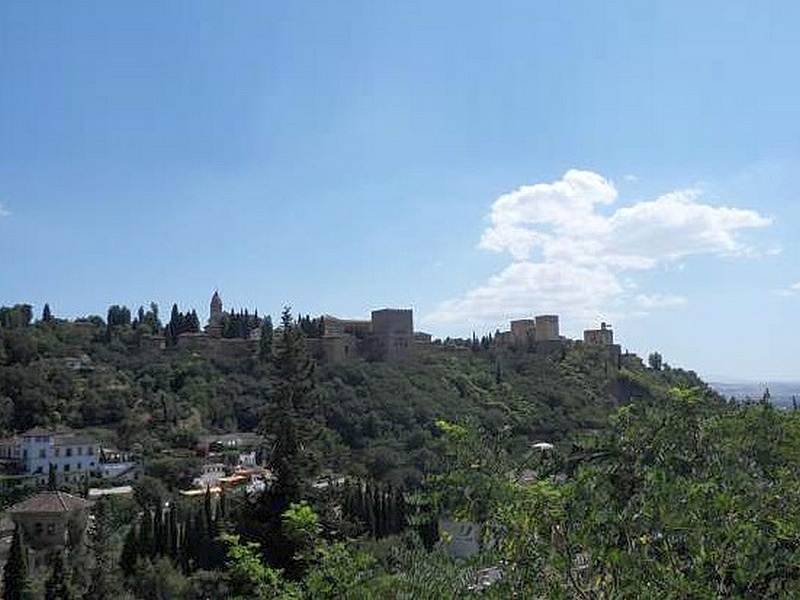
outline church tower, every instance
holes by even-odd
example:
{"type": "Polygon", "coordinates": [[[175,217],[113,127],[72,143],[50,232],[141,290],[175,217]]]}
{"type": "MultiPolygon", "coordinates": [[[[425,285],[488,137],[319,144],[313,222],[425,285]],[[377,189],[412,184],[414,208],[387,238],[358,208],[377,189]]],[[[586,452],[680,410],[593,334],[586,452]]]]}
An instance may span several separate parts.
{"type": "Polygon", "coordinates": [[[217,290],[215,290],[210,303],[210,315],[207,330],[208,334],[213,337],[221,337],[222,333],[223,319],[223,305],[217,290]]]}

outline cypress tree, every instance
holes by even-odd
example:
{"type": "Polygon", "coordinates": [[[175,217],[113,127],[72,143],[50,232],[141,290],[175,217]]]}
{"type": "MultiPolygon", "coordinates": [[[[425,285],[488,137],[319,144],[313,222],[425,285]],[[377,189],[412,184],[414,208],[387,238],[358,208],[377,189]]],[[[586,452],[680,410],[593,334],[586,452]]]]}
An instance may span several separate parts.
{"type": "Polygon", "coordinates": [[[57,550],[53,558],[53,565],[51,574],[45,585],[45,600],[70,600],[74,597],[68,583],[65,569],[63,553],[57,550]]]}
{"type": "Polygon", "coordinates": [[[19,526],[16,526],[14,532],[7,562],[4,571],[4,587],[3,596],[4,600],[21,600],[27,586],[27,568],[23,552],[20,536],[19,526]]]}
{"type": "Polygon", "coordinates": [[[153,556],[162,556],[165,554],[167,545],[167,535],[166,528],[164,524],[163,513],[163,507],[159,505],[155,510],[153,525],[153,533],[154,545],[153,556]]]}
{"type": "Polygon", "coordinates": [[[125,537],[120,557],[120,565],[123,572],[127,577],[133,574],[137,560],[142,554],[139,544],[139,540],[135,525],[132,525],[125,537]]]}
{"type": "Polygon", "coordinates": [[[172,560],[177,561],[179,552],[179,537],[177,513],[176,503],[172,502],[169,509],[167,528],[167,536],[168,540],[167,547],[167,554],[172,560]]]}
{"type": "Polygon", "coordinates": [[[213,528],[214,523],[213,520],[212,501],[210,489],[210,486],[207,487],[204,499],[204,513],[206,532],[209,538],[213,538],[214,533],[213,528]]]}
{"type": "Polygon", "coordinates": [[[139,531],[139,552],[142,557],[153,557],[155,553],[155,547],[153,529],[153,518],[150,509],[146,509],[142,515],[139,531]]]}
{"type": "Polygon", "coordinates": [[[95,525],[90,538],[90,546],[93,557],[93,566],[91,570],[91,581],[85,597],[91,600],[101,600],[115,596],[120,590],[120,569],[114,558],[115,550],[111,539],[113,527],[111,509],[108,498],[101,498],[95,508],[95,525]]]}
{"type": "Polygon", "coordinates": [[[56,467],[53,463],[49,463],[48,470],[48,490],[53,491],[57,489],[56,467]]]}
{"type": "Polygon", "coordinates": [[[201,548],[200,547],[202,542],[195,513],[192,509],[186,516],[184,527],[184,536],[183,559],[184,571],[188,573],[198,568],[201,548]]]}

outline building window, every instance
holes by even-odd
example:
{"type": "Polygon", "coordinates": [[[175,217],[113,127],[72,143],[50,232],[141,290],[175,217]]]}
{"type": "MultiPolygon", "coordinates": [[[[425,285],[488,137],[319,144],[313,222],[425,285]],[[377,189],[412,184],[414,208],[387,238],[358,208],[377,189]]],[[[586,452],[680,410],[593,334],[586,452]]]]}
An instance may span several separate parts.
{"type": "Polygon", "coordinates": [[[46,456],[46,450],[44,449],[40,449],[39,452],[39,457],[40,459],[44,459],[46,456]]]}
{"type": "Polygon", "coordinates": [[[82,463],[78,462],[80,463],[77,463],[77,469],[80,470],[82,469],[82,463]]]}
{"type": "Polygon", "coordinates": [[[40,522],[36,522],[34,526],[34,531],[37,536],[42,535],[44,528],[42,523],[40,522]]]}
{"type": "Polygon", "coordinates": [[[91,456],[92,455],[94,454],[94,450],[93,447],[89,446],[91,447],[87,447],[87,454],[91,456]]]}
{"type": "Polygon", "coordinates": [[[69,472],[70,470],[70,464],[64,464],[63,470],[65,471],[63,472],[69,472]]]}
{"type": "Polygon", "coordinates": [[[55,524],[53,523],[48,523],[47,525],[46,532],[47,530],[47,535],[51,536],[55,535],[55,524]]]}
{"type": "Polygon", "coordinates": [[[71,448],[67,448],[66,451],[66,455],[67,457],[71,457],[72,455],[72,450],[71,448]]]}
{"type": "Polygon", "coordinates": [[[83,449],[82,447],[78,447],[77,449],[77,453],[80,457],[83,453],[83,449]]]}
{"type": "Polygon", "coordinates": [[[56,447],[54,450],[54,456],[56,457],[60,457],[61,449],[60,447],[56,447]]]}

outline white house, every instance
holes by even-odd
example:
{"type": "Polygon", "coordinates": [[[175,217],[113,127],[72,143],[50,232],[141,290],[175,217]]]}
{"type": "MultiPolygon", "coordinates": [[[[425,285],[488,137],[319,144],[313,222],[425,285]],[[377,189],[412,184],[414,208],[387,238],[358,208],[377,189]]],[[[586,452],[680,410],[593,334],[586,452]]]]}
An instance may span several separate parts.
{"type": "MultiPolygon", "coordinates": [[[[107,472],[101,453],[100,445],[96,440],[80,433],[67,430],[47,430],[43,428],[35,428],[13,437],[0,441],[0,458],[17,466],[23,472],[36,478],[36,483],[47,484],[51,464],[54,468],[57,482],[82,482],[88,473],[109,477],[114,475],[107,472]]],[[[112,468],[129,469],[132,462],[115,463],[112,468]]]]}

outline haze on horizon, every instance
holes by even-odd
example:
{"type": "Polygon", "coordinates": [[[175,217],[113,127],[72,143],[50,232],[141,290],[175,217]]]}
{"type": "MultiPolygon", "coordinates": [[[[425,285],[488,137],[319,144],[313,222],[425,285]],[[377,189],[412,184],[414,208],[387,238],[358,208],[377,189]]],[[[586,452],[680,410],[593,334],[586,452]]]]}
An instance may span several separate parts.
{"type": "Polygon", "coordinates": [[[234,7],[216,3],[2,3],[0,12],[0,304],[48,302],[58,317],[104,314],[110,304],[193,307],[205,320],[210,294],[218,288],[227,306],[277,315],[284,303],[303,313],[360,317],[379,307],[414,307],[417,328],[441,337],[489,333],[516,317],[559,313],[563,334],[576,338],[601,321],[612,323],[618,343],[644,357],[657,349],[668,363],[696,370],[711,380],[799,380],[800,362],[792,334],[800,330],[800,243],[794,229],[800,217],[796,180],[800,161],[800,82],[792,76],[799,51],[800,6],[792,2],[577,2],[412,2],[239,2],[234,7]]]}

